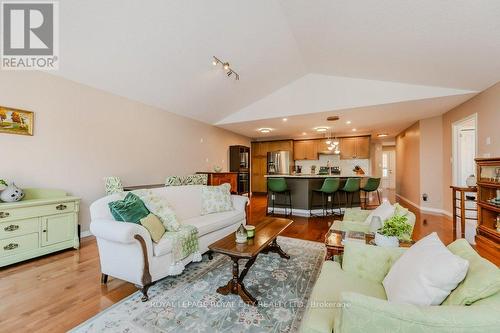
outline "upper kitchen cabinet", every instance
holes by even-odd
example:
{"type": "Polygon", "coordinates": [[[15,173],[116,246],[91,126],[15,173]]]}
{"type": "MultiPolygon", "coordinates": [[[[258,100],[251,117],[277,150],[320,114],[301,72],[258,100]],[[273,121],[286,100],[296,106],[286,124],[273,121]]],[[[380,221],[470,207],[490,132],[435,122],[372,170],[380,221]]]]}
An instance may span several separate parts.
{"type": "Polygon", "coordinates": [[[267,153],[273,151],[293,151],[293,140],[281,140],[279,141],[254,142],[252,142],[252,157],[267,157],[267,153]]]}
{"type": "Polygon", "coordinates": [[[370,136],[365,136],[361,137],[356,137],[340,138],[340,159],[368,159],[370,156],[370,136]]]}
{"type": "Polygon", "coordinates": [[[295,141],[294,144],[294,160],[317,160],[318,158],[318,149],[317,142],[314,140],[302,140],[300,141],[295,141]]]}
{"type": "Polygon", "coordinates": [[[272,141],[268,143],[269,145],[269,150],[267,151],[290,151],[290,153],[293,149],[293,141],[291,140],[285,140],[283,141],[272,141]]]}
{"type": "Polygon", "coordinates": [[[268,142],[252,142],[251,145],[251,151],[252,157],[263,157],[267,156],[268,148],[268,142]]]}

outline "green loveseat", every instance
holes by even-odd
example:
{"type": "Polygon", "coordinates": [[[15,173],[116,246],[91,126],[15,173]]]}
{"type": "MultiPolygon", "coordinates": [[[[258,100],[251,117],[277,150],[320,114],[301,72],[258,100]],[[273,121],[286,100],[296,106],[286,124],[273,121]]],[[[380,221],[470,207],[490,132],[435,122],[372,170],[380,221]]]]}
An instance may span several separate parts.
{"type": "MultiPolygon", "coordinates": [[[[346,209],[342,221],[337,220],[332,223],[331,229],[339,230],[344,231],[354,231],[369,232],[370,225],[365,223],[365,221],[373,210],[363,210],[359,208],[353,208],[351,209],[346,209]]],[[[407,223],[411,225],[412,227],[411,231],[407,238],[411,239],[412,233],[416,218],[414,214],[407,209],[397,203],[394,204],[395,210],[395,214],[408,217],[407,223]]]]}
{"type": "Polygon", "coordinates": [[[342,265],[332,261],[325,261],[318,279],[312,292],[301,327],[301,333],[367,333],[390,332],[469,333],[500,333],[500,270],[493,264],[479,256],[463,238],[448,245],[450,251],[469,261],[469,269],[465,279],[440,306],[419,306],[408,304],[397,304],[387,301],[382,281],[395,261],[404,253],[405,248],[386,248],[350,242],[346,243],[342,265]]]}

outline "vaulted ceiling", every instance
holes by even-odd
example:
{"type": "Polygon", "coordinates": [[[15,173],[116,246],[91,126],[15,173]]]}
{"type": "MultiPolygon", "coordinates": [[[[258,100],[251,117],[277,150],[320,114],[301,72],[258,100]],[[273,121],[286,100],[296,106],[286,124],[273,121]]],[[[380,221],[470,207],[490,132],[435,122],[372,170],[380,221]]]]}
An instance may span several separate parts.
{"type": "Polygon", "coordinates": [[[166,110],[253,136],[257,121],[286,117],[318,116],[331,112],[379,112],[387,105],[398,105],[411,114],[395,113],[397,125],[394,130],[422,117],[442,113],[500,80],[500,0],[380,0],[376,1],[364,0],[186,0],[180,1],[66,0],[60,2],[61,63],[58,75],[166,110]],[[227,77],[222,70],[211,65],[213,55],[229,62],[242,78],[239,82],[227,77]],[[435,104],[415,103],[419,101],[440,101],[435,104]]]}

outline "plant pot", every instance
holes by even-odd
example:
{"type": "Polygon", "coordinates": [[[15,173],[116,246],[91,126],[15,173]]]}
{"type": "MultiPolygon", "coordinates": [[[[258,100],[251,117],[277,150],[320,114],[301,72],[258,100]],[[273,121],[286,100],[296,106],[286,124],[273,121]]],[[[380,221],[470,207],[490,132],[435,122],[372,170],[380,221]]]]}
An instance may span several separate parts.
{"type": "Polygon", "coordinates": [[[397,237],[393,236],[387,236],[377,233],[375,235],[375,243],[377,246],[386,247],[398,247],[399,245],[399,240],[397,237]]]}

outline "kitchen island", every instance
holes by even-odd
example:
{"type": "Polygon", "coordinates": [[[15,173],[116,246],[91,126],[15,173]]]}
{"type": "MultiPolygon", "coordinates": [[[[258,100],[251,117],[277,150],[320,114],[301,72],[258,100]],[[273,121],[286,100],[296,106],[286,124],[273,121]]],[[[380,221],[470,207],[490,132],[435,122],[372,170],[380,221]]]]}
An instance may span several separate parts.
{"type": "MultiPolygon", "coordinates": [[[[306,174],[284,175],[266,175],[265,178],[285,178],[288,186],[291,192],[293,209],[293,215],[304,216],[310,216],[311,210],[313,215],[320,215],[322,212],[322,200],[321,195],[317,194],[313,196],[313,190],[320,189],[325,178],[340,178],[340,185],[339,189],[343,187],[348,178],[361,178],[361,187],[365,184],[369,176],[365,175],[358,175],[351,173],[352,174],[328,175],[306,174]]],[[[284,213],[287,199],[284,195],[276,195],[275,202],[275,209],[276,213],[284,213]]],[[[335,195],[334,207],[336,212],[339,205],[345,208],[345,193],[338,191],[335,195]]],[[[352,204],[353,207],[359,207],[361,204],[360,191],[353,193],[352,204]]],[[[272,206],[271,201],[271,196],[268,196],[268,207],[272,206]]],[[[267,210],[271,212],[271,207],[267,210]]],[[[351,194],[349,194],[349,203],[350,199],[351,194]]],[[[330,208],[330,201],[328,204],[330,208]]]]}

